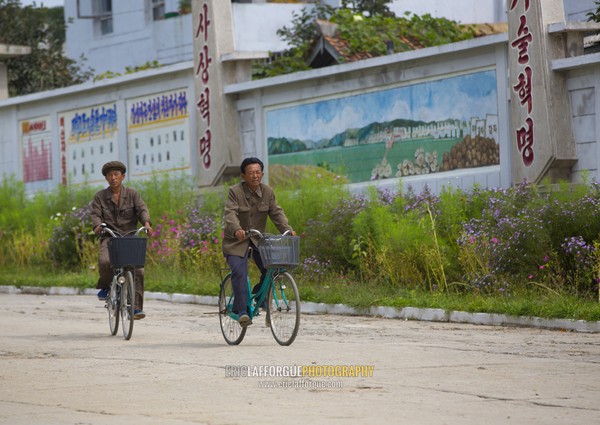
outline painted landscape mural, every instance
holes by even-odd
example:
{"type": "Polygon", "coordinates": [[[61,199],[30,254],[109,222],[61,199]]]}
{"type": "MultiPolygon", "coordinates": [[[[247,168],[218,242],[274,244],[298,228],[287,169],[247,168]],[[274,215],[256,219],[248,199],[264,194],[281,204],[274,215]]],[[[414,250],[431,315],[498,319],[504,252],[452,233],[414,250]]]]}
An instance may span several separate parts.
{"type": "Polygon", "coordinates": [[[483,71],[379,91],[270,110],[266,116],[269,165],[318,165],[347,176],[351,183],[440,172],[499,164],[497,94],[495,70],[483,71]]]}

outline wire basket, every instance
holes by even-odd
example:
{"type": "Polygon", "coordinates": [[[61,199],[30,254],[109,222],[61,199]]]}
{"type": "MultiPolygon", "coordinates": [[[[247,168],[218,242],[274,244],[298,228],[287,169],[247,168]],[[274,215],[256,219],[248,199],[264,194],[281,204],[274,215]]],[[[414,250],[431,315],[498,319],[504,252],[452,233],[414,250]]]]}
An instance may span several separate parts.
{"type": "Polygon", "coordinates": [[[109,255],[111,266],[116,267],[134,266],[135,267],[143,267],[145,263],[147,244],[147,238],[133,237],[114,237],[109,239],[108,245],[109,255]]]}
{"type": "Polygon", "coordinates": [[[288,268],[292,268],[299,265],[299,237],[295,236],[266,235],[261,239],[259,240],[258,247],[263,264],[267,268],[273,268],[277,267],[288,268]]]}

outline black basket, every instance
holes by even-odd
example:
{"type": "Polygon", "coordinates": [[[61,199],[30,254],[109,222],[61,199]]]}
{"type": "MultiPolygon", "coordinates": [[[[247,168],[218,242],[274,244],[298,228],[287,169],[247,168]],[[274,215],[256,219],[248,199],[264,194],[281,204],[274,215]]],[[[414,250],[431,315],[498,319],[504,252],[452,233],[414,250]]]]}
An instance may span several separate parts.
{"type": "Polygon", "coordinates": [[[263,264],[267,268],[273,268],[277,267],[286,268],[292,268],[299,265],[299,237],[295,236],[267,235],[259,240],[258,248],[263,264]]]}
{"type": "Polygon", "coordinates": [[[127,266],[142,267],[145,265],[146,252],[147,246],[147,238],[133,237],[114,237],[109,239],[108,245],[110,262],[112,267],[123,267],[127,266]]]}

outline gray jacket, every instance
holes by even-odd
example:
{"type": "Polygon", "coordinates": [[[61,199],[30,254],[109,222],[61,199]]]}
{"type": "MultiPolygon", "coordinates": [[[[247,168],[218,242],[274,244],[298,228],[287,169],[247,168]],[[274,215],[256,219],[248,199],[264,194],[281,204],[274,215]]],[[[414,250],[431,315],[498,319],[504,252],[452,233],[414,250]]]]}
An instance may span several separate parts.
{"type": "Polygon", "coordinates": [[[138,192],[133,189],[122,186],[118,206],[113,201],[113,193],[110,187],[97,192],[92,202],[91,214],[92,224],[92,229],[104,222],[110,228],[122,233],[137,229],[137,222],[144,224],[151,221],[148,209],[138,192]]]}
{"type": "MultiPolygon", "coordinates": [[[[224,212],[224,227],[223,254],[228,255],[244,256],[249,245],[249,240],[239,241],[235,236],[235,232],[240,229],[246,230],[255,229],[263,233],[265,232],[267,217],[269,217],[277,229],[282,233],[292,229],[284,212],[277,202],[273,189],[267,185],[261,184],[256,192],[252,192],[244,181],[230,188],[224,212]]],[[[258,242],[253,239],[254,244],[258,242]]]]}

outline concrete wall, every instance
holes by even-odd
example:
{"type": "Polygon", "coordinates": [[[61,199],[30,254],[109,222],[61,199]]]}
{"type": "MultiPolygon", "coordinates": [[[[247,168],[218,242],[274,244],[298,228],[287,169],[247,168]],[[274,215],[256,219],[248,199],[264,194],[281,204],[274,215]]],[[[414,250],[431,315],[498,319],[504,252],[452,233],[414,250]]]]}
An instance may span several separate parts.
{"type": "Polygon", "coordinates": [[[0,102],[0,174],[3,179],[11,175],[26,182],[27,191],[50,190],[67,181],[83,184],[104,184],[100,169],[105,161],[117,159],[129,165],[128,180],[147,178],[152,169],[194,175],[196,171],[192,158],[196,157],[193,70],[193,63],[187,62],[167,67],[138,73],[95,83],[88,83],[67,88],[14,98],[0,102]],[[161,99],[165,96],[182,93],[187,96],[189,114],[185,117],[165,116],[165,111],[174,109],[164,105],[151,111],[156,112],[154,116],[145,112],[141,114],[145,123],[133,121],[133,108],[142,103],[161,99]],[[27,174],[27,167],[32,167],[49,174],[48,178],[27,174]],[[110,109],[116,113],[116,122],[101,116],[102,109],[110,109]],[[107,123],[111,124],[111,131],[101,129],[107,123]],[[100,111],[100,116],[93,117],[93,111],[100,111]],[[88,119],[76,121],[76,117],[88,119]],[[39,161],[49,161],[48,165],[39,161]],[[148,155],[145,163],[144,154],[148,155]]]}
{"type": "MultiPolygon", "coordinates": [[[[512,173],[507,70],[508,35],[504,34],[464,42],[376,58],[369,60],[245,83],[225,85],[225,94],[234,104],[240,117],[241,156],[256,155],[268,159],[266,119],[270,112],[296,105],[304,105],[329,99],[338,99],[451,78],[493,68],[497,79],[497,140],[500,150],[499,164],[475,168],[465,168],[422,175],[353,184],[353,190],[362,190],[373,183],[383,187],[397,188],[400,183],[420,190],[426,184],[437,192],[444,186],[471,187],[475,184],[485,187],[505,187],[510,186],[512,173]]],[[[98,105],[114,105],[118,115],[114,157],[130,164],[132,147],[131,126],[127,119],[132,100],[152,97],[157,94],[183,89],[187,91],[189,101],[194,98],[194,63],[187,62],[168,67],[129,75],[109,80],[0,101],[0,175],[4,178],[11,174],[22,180],[24,175],[23,157],[26,140],[23,136],[23,122],[46,123],[45,131],[51,154],[51,178],[27,182],[28,191],[50,190],[62,183],[64,179],[59,118],[72,111],[85,111],[98,105]]],[[[556,59],[551,62],[552,71],[566,76],[570,101],[574,137],[577,147],[577,161],[573,167],[572,180],[577,181],[584,177],[600,179],[600,150],[598,146],[600,123],[596,112],[600,103],[598,85],[600,81],[600,53],[576,57],[556,59]]],[[[197,158],[194,108],[190,104],[189,131],[189,157],[197,158]]],[[[97,167],[105,158],[97,156],[96,173],[90,176],[89,183],[103,183],[97,167]]],[[[199,170],[192,164],[187,171],[195,176],[199,170]]]]}
{"type": "MultiPolygon", "coordinates": [[[[237,95],[237,108],[241,113],[241,130],[244,155],[255,155],[269,160],[266,123],[268,114],[272,111],[291,106],[304,105],[323,100],[348,97],[429,81],[437,81],[486,69],[494,69],[497,75],[498,106],[497,111],[499,127],[497,141],[500,146],[500,164],[477,168],[472,168],[399,178],[392,177],[377,181],[377,186],[397,189],[401,179],[404,186],[411,186],[419,192],[426,184],[437,193],[443,186],[472,187],[475,183],[483,187],[506,187],[510,185],[510,156],[508,140],[508,113],[506,64],[506,34],[486,38],[389,56],[259,81],[230,85],[225,88],[227,95],[237,95]]],[[[352,184],[356,190],[361,190],[372,183],[365,181],[352,184]]],[[[373,149],[382,149],[374,145],[373,149]]]]}
{"type": "Polygon", "coordinates": [[[573,181],[580,181],[585,178],[590,179],[600,180],[600,150],[598,146],[598,129],[600,129],[600,118],[596,112],[600,104],[599,92],[600,74],[600,64],[585,68],[568,71],[568,89],[571,101],[572,109],[571,113],[573,126],[573,133],[576,145],[578,161],[573,168],[573,181]]]}

